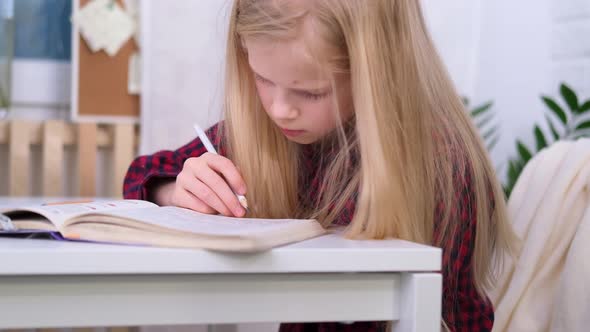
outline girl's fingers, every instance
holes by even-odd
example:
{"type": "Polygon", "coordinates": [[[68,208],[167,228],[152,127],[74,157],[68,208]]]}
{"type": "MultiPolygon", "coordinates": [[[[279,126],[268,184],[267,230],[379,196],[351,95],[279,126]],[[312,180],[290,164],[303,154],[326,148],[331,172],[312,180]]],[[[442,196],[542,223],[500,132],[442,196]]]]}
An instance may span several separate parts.
{"type": "Polygon", "coordinates": [[[216,172],[222,175],[225,180],[229,185],[232,191],[238,194],[242,195],[246,195],[246,184],[237,168],[231,160],[222,156],[213,154],[207,154],[205,159],[208,166],[216,172]]]}
{"type": "Polygon", "coordinates": [[[209,214],[213,214],[217,212],[198,198],[188,191],[184,189],[180,189],[181,191],[177,196],[175,200],[174,205],[185,208],[190,209],[202,213],[209,214]]]}
{"type": "Polygon", "coordinates": [[[186,180],[183,186],[188,191],[199,199],[204,203],[218,212],[226,216],[233,216],[233,214],[213,190],[199,179],[195,177],[191,180],[187,181],[186,180]]]}
{"type": "Polygon", "coordinates": [[[195,172],[194,176],[198,178],[202,182],[206,185],[220,198],[223,203],[231,212],[231,214],[239,217],[243,216],[245,212],[235,194],[230,187],[226,181],[217,173],[211,169],[205,168],[195,172]]]}

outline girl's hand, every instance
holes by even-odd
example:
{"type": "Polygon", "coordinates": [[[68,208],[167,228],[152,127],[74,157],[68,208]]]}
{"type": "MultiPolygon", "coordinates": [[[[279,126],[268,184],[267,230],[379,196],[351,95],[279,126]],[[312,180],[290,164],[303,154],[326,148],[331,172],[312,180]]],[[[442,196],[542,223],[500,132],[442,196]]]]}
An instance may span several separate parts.
{"type": "Polygon", "coordinates": [[[245,195],[246,191],[246,185],[240,173],[231,160],[216,154],[206,153],[198,157],[189,158],[185,161],[182,170],[177,177],[173,187],[164,189],[163,195],[169,197],[169,204],[190,209],[203,213],[212,214],[219,213],[226,216],[242,217],[246,213],[235,194],[245,195]]]}

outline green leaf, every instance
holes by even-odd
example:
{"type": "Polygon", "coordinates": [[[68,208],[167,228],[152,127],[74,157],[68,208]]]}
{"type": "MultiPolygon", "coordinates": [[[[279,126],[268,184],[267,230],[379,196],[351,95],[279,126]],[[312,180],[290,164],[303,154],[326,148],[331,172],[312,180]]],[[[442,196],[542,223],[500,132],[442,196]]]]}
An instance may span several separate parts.
{"type": "Polygon", "coordinates": [[[590,110],[590,100],[588,100],[588,101],[584,103],[584,104],[580,106],[579,113],[583,113],[590,110]]]}
{"type": "Polygon", "coordinates": [[[497,132],[499,127],[500,126],[496,125],[491,128],[487,129],[482,135],[482,136],[485,141],[487,141],[493,137],[494,137],[498,136],[497,132]]]}
{"type": "Polygon", "coordinates": [[[546,122],[547,120],[551,132],[554,139],[555,140],[559,140],[560,138],[560,136],[555,127],[553,123],[550,118],[546,115],[545,114],[546,122]]]}
{"type": "Polygon", "coordinates": [[[475,117],[486,111],[490,109],[493,103],[492,102],[488,102],[483,105],[478,107],[475,109],[471,111],[471,116],[474,117],[475,117]]]}
{"type": "Polygon", "coordinates": [[[496,135],[488,142],[486,147],[488,151],[492,151],[497,144],[499,140],[499,135],[496,135]]]}
{"type": "Polygon", "coordinates": [[[469,104],[469,98],[465,97],[460,98],[462,99],[462,104],[463,102],[464,106],[468,106],[469,104]]]}
{"type": "Polygon", "coordinates": [[[528,163],[521,160],[515,163],[515,165],[518,176],[522,173],[523,170],[526,165],[526,163],[528,163]]]}
{"type": "Polygon", "coordinates": [[[3,92],[1,85],[0,88],[0,108],[7,108],[8,106],[8,98],[5,96],[4,91],[3,92]]]}
{"type": "Polygon", "coordinates": [[[566,114],[562,108],[553,100],[549,97],[543,96],[542,98],[545,103],[550,109],[558,118],[565,126],[567,123],[567,118],[566,114]]]}
{"type": "Polygon", "coordinates": [[[569,107],[573,112],[573,113],[577,113],[579,108],[579,104],[577,95],[575,93],[570,87],[565,84],[561,84],[560,90],[562,95],[566,101],[569,107]]]}
{"type": "Polygon", "coordinates": [[[509,184],[508,184],[503,187],[504,191],[504,194],[506,198],[506,200],[508,200],[510,196],[513,189],[509,184]]]}
{"type": "Polygon", "coordinates": [[[573,133],[572,137],[571,138],[575,140],[581,138],[586,138],[590,137],[590,131],[586,130],[584,131],[582,131],[573,133]]]}
{"type": "Polygon", "coordinates": [[[539,127],[540,126],[535,125],[534,131],[536,140],[536,145],[537,151],[539,151],[546,147],[547,147],[547,141],[542,131],[539,127]]]}
{"type": "Polygon", "coordinates": [[[521,141],[517,140],[517,146],[518,152],[522,160],[525,164],[532,158],[532,154],[530,151],[521,141]]]}
{"type": "Polygon", "coordinates": [[[576,131],[579,130],[589,129],[590,127],[590,120],[586,121],[585,121],[577,125],[575,129],[576,131]]]}
{"type": "Polygon", "coordinates": [[[509,162],[508,173],[508,177],[509,185],[515,183],[518,177],[518,172],[514,161],[510,160],[509,162]]]}
{"type": "Polygon", "coordinates": [[[495,118],[493,113],[484,117],[481,120],[477,121],[476,126],[477,128],[482,129],[495,118]]]}
{"type": "Polygon", "coordinates": [[[504,185],[504,191],[507,197],[509,197],[521,173],[523,169],[524,165],[522,161],[516,160],[509,160],[508,172],[507,173],[508,177],[507,178],[507,183],[505,187],[504,185]]]}

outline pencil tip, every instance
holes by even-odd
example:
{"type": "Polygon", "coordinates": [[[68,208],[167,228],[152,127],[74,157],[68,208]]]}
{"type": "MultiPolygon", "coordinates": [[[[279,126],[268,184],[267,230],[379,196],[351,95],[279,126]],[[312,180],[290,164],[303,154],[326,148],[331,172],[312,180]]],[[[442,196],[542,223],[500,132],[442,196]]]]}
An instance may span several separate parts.
{"type": "Polygon", "coordinates": [[[247,200],[244,196],[240,196],[242,197],[239,197],[239,201],[242,206],[247,210],[248,208],[248,204],[247,200]]]}

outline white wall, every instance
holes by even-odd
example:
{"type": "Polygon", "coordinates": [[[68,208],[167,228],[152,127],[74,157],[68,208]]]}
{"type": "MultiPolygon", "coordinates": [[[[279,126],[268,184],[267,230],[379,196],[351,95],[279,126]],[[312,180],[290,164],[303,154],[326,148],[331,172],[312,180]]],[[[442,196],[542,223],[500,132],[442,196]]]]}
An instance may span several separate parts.
{"type": "MultiPolygon", "coordinates": [[[[487,0],[482,3],[481,30],[478,73],[474,88],[476,101],[493,100],[501,129],[501,140],[492,155],[496,165],[503,166],[508,157],[515,154],[515,140],[519,138],[532,147],[534,142],[532,130],[534,123],[545,124],[544,115],[547,109],[541,101],[540,95],[558,96],[558,84],[563,81],[568,83],[584,98],[590,97],[590,0],[487,0]]],[[[502,177],[506,171],[502,168],[502,177]]]]}
{"type": "Polygon", "coordinates": [[[482,0],[422,0],[424,15],[437,48],[446,65],[448,70],[458,89],[463,96],[470,98],[474,95],[475,82],[477,78],[479,54],[481,10],[482,0]]]}
{"type": "Polygon", "coordinates": [[[554,83],[565,80],[571,84],[573,88],[579,91],[583,99],[590,99],[590,0],[552,0],[553,32],[551,36],[552,52],[552,77],[554,83]]]}
{"type": "Polygon", "coordinates": [[[584,99],[590,97],[590,0],[524,0],[515,2],[510,0],[451,0],[442,2],[435,0],[422,0],[429,25],[438,48],[461,94],[472,99],[472,105],[493,101],[501,134],[499,143],[492,152],[492,157],[503,178],[507,159],[515,153],[515,139],[520,139],[533,146],[532,126],[538,122],[544,127],[544,114],[546,108],[540,99],[540,94],[558,97],[558,86],[560,82],[568,82],[584,99]]]}
{"type": "Polygon", "coordinates": [[[142,40],[144,76],[142,82],[142,142],[140,150],[144,153],[152,152],[160,149],[177,147],[187,142],[195,136],[191,123],[197,122],[204,128],[220,120],[220,108],[221,82],[227,20],[226,16],[230,9],[230,0],[200,0],[148,1],[141,2],[143,42],[142,40]]]}
{"type": "Polygon", "coordinates": [[[555,89],[551,81],[551,37],[552,25],[550,0],[524,0],[520,1],[502,0],[489,0],[483,2],[481,20],[480,54],[477,78],[475,84],[475,100],[481,102],[492,100],[501,128],[501,138],[492,155],[496,165],[502,165],[508,156],[513,154],[515,137],[521,137],[528,142],[532,141],[532,123],[543,118],[543,108],[538,95],[550,93],[555,89]]]}

